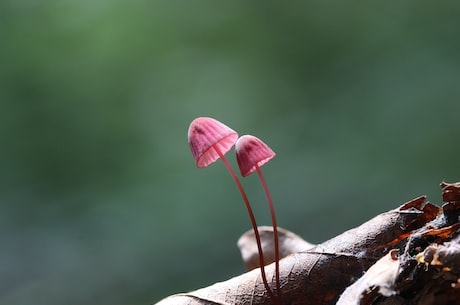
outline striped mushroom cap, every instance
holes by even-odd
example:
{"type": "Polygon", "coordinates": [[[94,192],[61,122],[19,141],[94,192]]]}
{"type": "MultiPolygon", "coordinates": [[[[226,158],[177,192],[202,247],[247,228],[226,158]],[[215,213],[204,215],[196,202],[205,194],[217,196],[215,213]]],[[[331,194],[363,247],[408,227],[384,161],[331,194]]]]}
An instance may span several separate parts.
{"type": "Polygon", "coordinates": [[[269,148],[265,143],[258,138],[254,136],[250,135],[244,135],[238,139],[235,145],[235,148],[238,165],[242,176],[245,177],[249,175],[257,169],[257,167],[261,167],[270,160],[276,155],[274,151],[269,148]]]}
{"type": "Polygon", "coordinates": [[[192,121],[189,127],[188,134],[188,141],[191,151],[198,168],[206,167],[220,158],[215,148],[217,148],[223,155],[229,151],[235,143],[238,137],[237,133],[229,127],[222,123],[212,118],[206,117],[199,117],[192,121]]]}

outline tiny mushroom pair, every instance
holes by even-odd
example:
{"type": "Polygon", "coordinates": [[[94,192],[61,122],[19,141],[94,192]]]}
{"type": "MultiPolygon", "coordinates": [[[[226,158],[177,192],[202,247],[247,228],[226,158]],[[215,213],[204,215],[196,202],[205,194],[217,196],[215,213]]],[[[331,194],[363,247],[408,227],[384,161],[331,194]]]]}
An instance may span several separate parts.
{"type": "Polygon", "coordinates": [[[189,127],[188,134],[188,141],[191,151],[198,168],[206,167],[220,158],[223,162],[236,184],[246,206],[254,232],[258,249],[261,273],[263,283],[268,294],[275,304],[283,304],[280,286],[279,265],[279,250],[277,226],[273,202],[265,180],[260,168],[263,165],[273,158],[275,154],[266,144],[256,137],[249,135],[238,137],[238,133],[224,124],[212,118],[206,117],[199,117],[192,121],[189,127]],[[241,175],[245,177],[256,171],[260,179],[266,195],[271,215],[274,234],[275,260],[275,277],[277,294],[278,298],[276,298],[267,281],[264,266],[264,260],[260,238],[253,212],[246,194],[240,181],[225,156],[225,155],[233,146],[235,145],[236,156],[241,175]]]}

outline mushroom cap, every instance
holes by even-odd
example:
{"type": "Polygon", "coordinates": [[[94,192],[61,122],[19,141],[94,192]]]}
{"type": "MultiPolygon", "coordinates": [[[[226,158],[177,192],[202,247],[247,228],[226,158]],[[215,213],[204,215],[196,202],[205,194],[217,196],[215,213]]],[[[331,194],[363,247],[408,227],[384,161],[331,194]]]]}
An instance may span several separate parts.
{"type": "Polygon", "coordinates": [[[260,167],[266,163],[270,160],[276,155],[274,151],[258,138],[254,136],[250,135],[244,135],[239,138],[235,144],[235,148],[238,165],[242,176],[245,177],[249,175],[256,170],[257,167],[260,167]]]}
{"type": "Polygon", "coordinates": [[[188,142],[197,167],[206,167],[219,159],[219,155],[213,147],[214,146],[220,150],[224,156],[232,147],[235,143],[238,137],[237,132],[224,124],[212,118],[206,117],[200,117],[193,120],[189,126],[188,135],[188,142]]]}

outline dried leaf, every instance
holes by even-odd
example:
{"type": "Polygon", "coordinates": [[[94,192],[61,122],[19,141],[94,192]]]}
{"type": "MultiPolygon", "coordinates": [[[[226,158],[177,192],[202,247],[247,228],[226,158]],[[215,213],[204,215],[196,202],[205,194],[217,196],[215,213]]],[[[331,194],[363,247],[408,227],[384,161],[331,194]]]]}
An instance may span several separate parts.
{"type": "MultiPolygon", "coordinates": [[[[358,227],[348,231],[309,250],[290,255],[280,261],[280,268],[281,286],[283,290],[284,302],[288,304],[318,304],[325,305],[334,304],[343,290],[357,279],[366,270],[391,249],[391,245],[398,245],[403,242],[402,235],[407,236],[411,231],[423,226],[438,215],[438,211],[431,206],[427,209],[422,208],[425,201],[424,197],[419,197],[394,210],[381,214],[358,227]]],[[[259,268],[241,275],[233,278],[193,292],[171,296],[161,301],[156,305],[189,304],[272,304],[261,281],[259,268]]],[[[274,276],[274,264],[270,264],[266,268],[267,279],[271,279],[271,288],[275,291],[274,276]]]]}
{"type": "MultiPolygon", "coordinates": [[[[280,258],[283,258],[291,254],[292,254],[310,249],[315,246],[309,243],[294,233],[285,229],[277,227],[279,243],[280,258]]],[[[253,230],[249,230],[240,237],[237,243],[247,270],[252,270],[260,267],[259,260],[258,250],[256,242],[255,235],[253,230]]],[[[272,263],[275,261],[273,228],[269,226],[259,226],[258,229],[262,246],[262,250],[264,255],[264,261],[265,265],[272,263]]]]}
{"type": "Polygon", "coordinates": [[[379,260],[373,265],[369,269],[361,278],[352,285],[348,287],[340,297],[340,298],[336,305],[360,305],[363,298],[374,299],[378,293],[379,294],[385,296],[390,296],[396,294],[394,286],[399,270],[399,262],[396,256],[399,250],[393,250],[379,260]]]}
{"type": "Polygon", "coordinates": [[[450,183],[442,182],[440,186],[441,186],[442,190],[442,197],[444,202],[449,202],[460,201],[460,184],[459,182],[455,183],[450,183]]]}
{"type": "MultiPolygon", "coordinates": [[[[442,214],[424,226],[412,232],[404,248],[404,252],[393,265],[393,271],[398,271],[389,278],[384,275],[374,274],[380,283],[378,286],[382,286],[382,282],[389,284],[389,290],[383,291],[372,286],[372,282],[364,279],[376,265],[370,268],[358,282],[349,287],[341,297],[339,304],[381,305],[398,304],[431,305],[460,305],[460,223],[446,226],[452,221],[442,214]],[[364,281],[370,285],[357,286],[364,281]]],[[[459,212],[451,209],[451,213],[459,212]]]]}

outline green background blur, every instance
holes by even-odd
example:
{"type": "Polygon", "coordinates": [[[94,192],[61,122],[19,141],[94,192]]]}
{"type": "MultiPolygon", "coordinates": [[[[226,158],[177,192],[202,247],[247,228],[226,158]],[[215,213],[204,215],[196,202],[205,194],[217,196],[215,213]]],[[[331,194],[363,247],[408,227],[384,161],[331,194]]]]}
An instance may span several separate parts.
{"type": "MultiPolygon", "coordinates": [[[[320,242],[419,195],[426,194],[434,203],[440,203],[440,181],[459,181],[460,47],[460,2],[400,1],[362,4],[340,2],[176,1],[2,0],[0,10],[0,305],[51,304],[151,304],[170,294],[199,288],[244,272],[235,241],[250,225],[244,206],[228,173],[220,161],[206,169],[196,169],[187,144],[187,126],[197,116],[213,116],[243,134],[254,134],[271,146],[278,154],[263,170],[275,201],[279,224],[313,242],[320,242]]],[[[256,175],[243,179],[260,225],[270,223],[266,201],[256,175]]],[[[233,151],[227,155],[235,166],[233,151]]]]}

